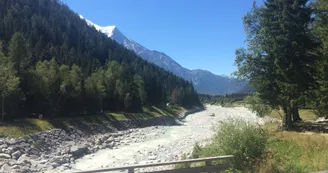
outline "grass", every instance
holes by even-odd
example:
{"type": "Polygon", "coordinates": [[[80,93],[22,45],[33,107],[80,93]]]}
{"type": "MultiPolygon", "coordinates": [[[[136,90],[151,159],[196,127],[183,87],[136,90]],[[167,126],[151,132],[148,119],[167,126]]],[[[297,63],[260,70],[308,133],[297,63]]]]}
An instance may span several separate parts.
{"type": "MultiPolygon", "coordinates": [[[[275,172],[279,173],[290,172],[296,173],[328,170],[328,147],[324,147],[328,145],[328,134],[322,133],[306,132],[284,131],[276,131],[278,124],[278,122],[264,124],[266,128],[270,131],[270,136],[269,141],[267,147],[267,154],[266,158],[262,163],[258,165],[258,172],[275,172]]],[[[300,115],[303,120],[315,120],[317,117],[312,110],[303,109],[305,110],[300,110],[300,115]]],[[[272,112],[270,116],[281,119],[277,112],[272,112]]]]}
{"type": "Polygon", "coordinates": [[[50,119],[36,119],[32,118],[22,119],[18,119],[0,123],[0,134],[5,136],[12,137],[23,137],[28,135],[34,133],[50,130],[54,128],[60,128],[64,129],[70,127],[87,128],[87,124],[94,124],[105,125],[114,121],[118,121],[134,119],[148,119],[156,117],[165,116],[178,116],[182,111],[183,113],[183,108],[176,106],[170,106],[162,108],[153,106],[148,106],[143,108],[142,112],[133,113],[117,112],[106,112],[102,114],[87,115],[75,117],[70,117],[50,119]]]}
{"type": "Polygon", "coordinates": [[[271,132],[270,138],[267,147],[267,157],[265,161],[259,165],[258,172],[292,172],[296,173],[316,171],[328,170],[328,148],[324,146],[328,146],[328,135],[324,134],[308,132],[303,133],[288,131],[281,132],[271,132]]]}
{"type": "MultiPolygon", "coordinates": [[[[299,111],[300,117],[304,120],[315,120],[317,119],[317,115],[315,114],[313,110],[309,109],[300,109],[299,111]]],[[[283,116],[283,112],[282,110],[276,111],[278,110],[274,110],[268,115],[275,118],[282,119],[281,116],[282,114],[283,116]]]]}

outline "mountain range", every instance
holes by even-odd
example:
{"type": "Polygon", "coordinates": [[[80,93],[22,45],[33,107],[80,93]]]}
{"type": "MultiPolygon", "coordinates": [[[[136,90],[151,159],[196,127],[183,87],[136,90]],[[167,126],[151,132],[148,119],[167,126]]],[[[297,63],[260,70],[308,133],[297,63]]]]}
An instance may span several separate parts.
{"type": "Polygon", "coordinates": [[[193,84],[198,93],[204,94],[217,95],[227,94],[239,92],[243,91],[247,84],[243,81],[241,81],[231,77],[220,75],[216,75],[208,71],[199,69],[193,70],[187,69],[182,66],[169,56],[162,52],[155,50],[150,50],[135,41],[128,38],[121,32],[120,32],[116,26],[107,26],[103,27],[96,24],[87,19],[80,15],[80,18],[85,20],[89,26],[91,26],[95,28],[128,49],[133,51],[139,56],[147,61],[165,69],[170,72],[189,81],[192,81],[193,84]]]}

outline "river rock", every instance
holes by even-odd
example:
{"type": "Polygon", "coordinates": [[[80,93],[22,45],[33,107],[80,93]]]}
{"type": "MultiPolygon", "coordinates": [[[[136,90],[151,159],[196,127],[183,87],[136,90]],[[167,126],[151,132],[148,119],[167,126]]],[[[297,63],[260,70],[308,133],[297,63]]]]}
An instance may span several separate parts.
{"type": "Polygon", "coordinates": [[[71,147],[70,152],[74,158],[79,158],[83,156],[84,156],[84,155],[89,153],[89,150],[87,146],[83,145],[81,146],[75,146],[71,147]]]}
{"type": "Polygon", "coordinates": [[[19,141],[16,139],[10,139],[5,142],[9,145],[13,145],[17,143],[19,141]]]}
{"type": "Polygon", "coordinates": [[[13,172],[13,169],[7,164],[5,164],[1,167],[0,172],[7,173],[13,172]]]}
{"type": "Polygon", "coordinates": [[[25,152],[29,155],[40,155],[39,150],[35,148],[30,148],[25,152]]]}
{"type": "Polygon", "coordinates": [[[59,165],[66,163],[67,163],[66,159],[61,156],[55,156],[51,161],[51,162],[56,163],[59,165]]]}
{"type": "Polygon", "coordinates": [[[27,154],[24,154],[20,156],[18,160],[20,162],[31,165],[30,158],[25,155],[27,154]]]}
{"type": "Polygon", "coordinates": [[[18,150],[16,151],[13,153],[12,152],[12,157],[17,160],[21,155],[21,151],[18,150]]]}
{"type": "Polygon", "coordinates": [[[148,160],[156,160],[156,157],[154,156],[150,156],[149,155],[148,160]]]}
{"type": "Polygon", "coordinates": [[[3,149],[8,148],[8,145],[4,143],[5,144],[0,145],[0,149],[3,149]]]}
{"type": "Polygon", "coordinates": [[[3,159],[11,159],[11,156],[8,154],[4,153],[0,153],[0,158],[3,159]]]}

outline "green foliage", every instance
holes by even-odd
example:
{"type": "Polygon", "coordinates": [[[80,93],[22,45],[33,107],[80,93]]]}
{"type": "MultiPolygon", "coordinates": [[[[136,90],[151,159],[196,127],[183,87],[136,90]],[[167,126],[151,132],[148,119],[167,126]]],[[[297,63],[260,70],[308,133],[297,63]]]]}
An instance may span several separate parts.
{"type": "Polygon", "coordinates": [[[258,167],[257,172],[273,172],[282,173],[293,172],[297,173],[306,172],[315,172],[324,170],[328,170],[328,151],[326,147],[321,147],[327,145],[328,141],[327,139],[327,135],[316,133],[304,133],[288,131],[283,132],[274,132],[270,135],[270,139],[267,145],[267,156],[262,163],[258,163],[258,167]]]}
{"type": "Polygon", "coordinates": [[[257,116],[262,117],[263,117],[269,114],[272,110],[272,108],[259,97],[258,93],[254,93],[256,94],[250,95],[245,97],[244,100],[248,108],[252,110],[252,112],[256,113],[257,116]]]}
{"type": "Polygon", "coordinates": [[[64,4],[56,0],[52,1],[36,0],[13,0],[0,4],[0,50],[12,65],[14,75],[19,80],[18,93],[7,99],[5,105],[7,114],[11,114],[11,117],[24,117],[31,114],[44,114],[46,118],[50,115],[71,116],[77,114],[85,114],[93,112],[112,111],[140,111],[144,105],[165,105],[175,89],[179,89],[179,96],[176,103],[183,106],[200,105],[197,94],[191,83],[180,78],[140,58],[136,54],[120,45],[97,30],[90,26],[64,4]]]}
{"type": "MultiPolygon", "coordinates": [[[[177,169],[190,168],[191,167],[191,163],[185,163],[183,164],[178,164],[173,168],[177,169]]],[[[183,154],[181,158],[181,160],[186,160],[188,158],[186,154],[183,154]]]]}
{"type": "Polygon", "coordinates": [[[81,89],[81,70],[74,64],[72,71],[66,64],[59,67],[54,58],[50,61],[37,62],[35,69],[30,71],[30,75],[32,78],[30,81],[30,87],[34,93],[41,95],[42,100],[46,100],[45,105],[49,105],[53,110],[53,116],[55,116],[57,112],[67,99],[74,96],[78,95],[81,89]]]}
{"type": "Polygon", "coordinates": [[[211,144],[200,149],[195,145],[193,154],[197,156],[204,157],[225,155],[229,155],[233,154],[235,156],[233,162],[233,168],[239,171],[244,172],[250,171],[254,170],[254,166],[257,162],[262,160],[265,156],[266,147],[268,139],[268,135],[267,131],[260,126],[240,119],[233,119],[229,118],[229,119],[223,121],[215,130],[215,134],[211,144]]]}
{"type": "Polygon", "coordinates": [[[233,165],[235,169],[240,170],[251,170],[254,163],[264,157],[266,145],[267,144],[268,136],[267,132],[258,125],[247,122],[245,120],[235,119],[228,119],[219,125],[216,131],[211,148],[218,154],[223,154],[225,155],[234,154],[234,163],[233,165]]]}
{"type": "Polygon", "coordinates": [[[328,69],[328,16],[327,12],[328,8],[328,4],[327,1],[319,0],[313,3],[315,17],[313,30],[313,34],[318,38],[319,38],[320,46],[318,46],[316,52],[320,57],[317,66],[317,72],[316,79],[319,85],[316,91],[311,92],[312,96],[313,97],[309,97],[313,100],[315,106],[316,112],[319,116],[323,116],[328,117],[328,76],[327,77],[328,69]]]}
{"type": "Polygon", "coordinates": [[[197,142],[194,146],[191,157],[194,158],[199,158],[200,157],[202,153],[201,154],[202,151],[200,146],[197,142]]]}
{"type": "Polygon", "coordinates": [[[15,33],[14,33],[10,41],[9,42],[9,56],[11,59],[13,63],[14,68],[17,72],[19,74],[28,68],[30,64],[30,54],[29,54],[27,45],[26,41],[23,36],[22,33],[18,32],[17,32],[15,33]]]}
{"type": "Polygon", "coordinates": [[[280,106],[283,108],[285,117],[284,120],[286,126],[291,127],[293,121],[299,121],[298,105],[301,99],[312,89],[316,86],[315,76],[316,70],[317,56],[313,53],[317,45],[314,40],[315,40],[308,31],[311,20],[312,11],[307,0],[293,0],[289,1],[281,0],[266,0],[262,6],[256,6],[255,3],[251,11],[246,14],[244,18],[244,24],[247,35],[248,49],[243,48],[236,50],[236,63],[238,67],[236,74],[239,77],[248,80],[251,85],[254,86],[261,99],[266,101],[272,107],[280,106]]]}
{"type": "Polygon", "coordinates": [[[1,101],[0,99],[1,107],[1,119],[3,122],[6,113],[5,110],[6,102],[7,98],[11,96],[19,91],[19,86],[18,88],[19,82],[19,78],[17,77],[15,72],[13,68],[13,65],[9,59],[3,55],[3,54],[0,49],[0,95],[1,101]]]}
{"type": "Polygon", "coordinates": [[[233,105],[233,103],[240,101],[243,101],[244,97],[248,95],[249,94],[244,94],[234,93],[236,94],[219,95],[215,96],[211,95],[201,94],[199,96],[200,101],[205,104],[218,104],[222,106],[233,105]]]}

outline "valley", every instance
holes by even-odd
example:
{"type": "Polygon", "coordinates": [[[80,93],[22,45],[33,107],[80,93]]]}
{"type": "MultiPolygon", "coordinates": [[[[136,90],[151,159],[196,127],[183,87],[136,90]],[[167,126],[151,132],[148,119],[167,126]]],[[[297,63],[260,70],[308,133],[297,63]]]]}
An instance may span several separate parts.
{"type": "MultiPolygon", "coordinates": [[[[112,149],[104,149],[100,150],[95,153],[87,155],[75,161],[75,163],[71,165],[72,169],[67,169],[66,172],[98,169],[122,166],[127,165],[151,163],[180,160],[183,154],[191,153],[195,143],[198,143],[202,145],[210,143],[213,133],[214,133],[213,128],[220,124],[218,123],[230,117],[244,119],[251,122],[263,122],[251,112],[245,108],[241,107],[230,108],[226,108],[218,106],[212,106],[208,105],[204,111],[188,115],[186,118],[178,122],[178,125],[168,126],[160,126],[148,127],[141,129],[141,133],[137,134],[130,134],[135,139],[146,137],[147,139],[141,142],[133,142],[133,140],[128,140],[128,135],[123,136],[122,139],[127,142],[112,149]],[[213,112],[216,116],[210,116],[213,112]]],[[[170,168],[172,167],[158,167],[139,170],[139,172],[161,170],[170,168]]],[[[51,172],[65,172],[62,166],[51,172]]]]}

